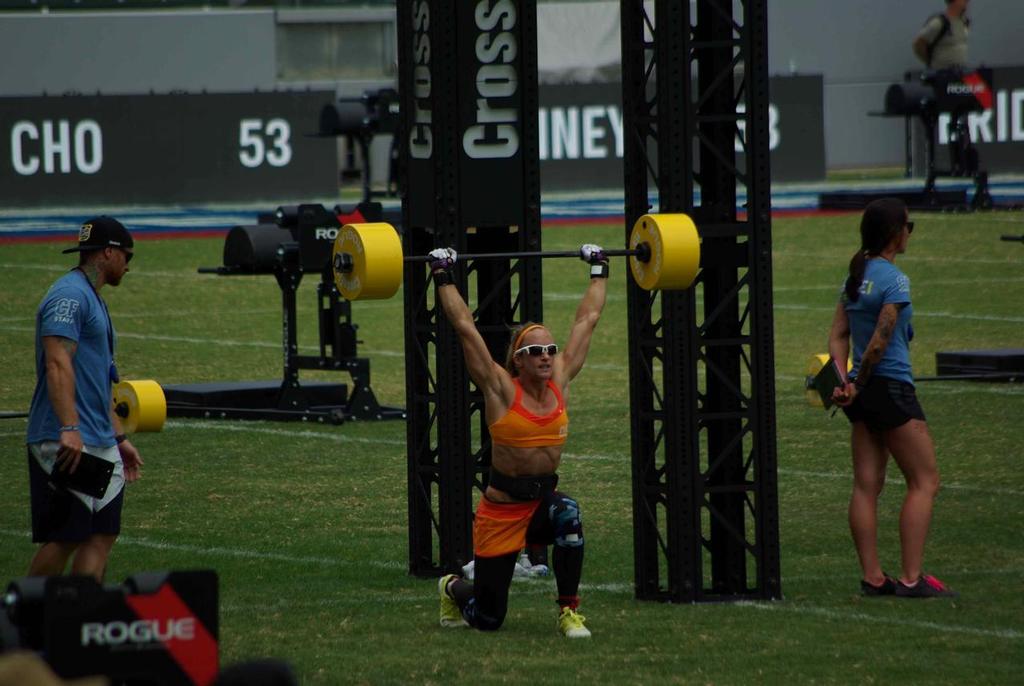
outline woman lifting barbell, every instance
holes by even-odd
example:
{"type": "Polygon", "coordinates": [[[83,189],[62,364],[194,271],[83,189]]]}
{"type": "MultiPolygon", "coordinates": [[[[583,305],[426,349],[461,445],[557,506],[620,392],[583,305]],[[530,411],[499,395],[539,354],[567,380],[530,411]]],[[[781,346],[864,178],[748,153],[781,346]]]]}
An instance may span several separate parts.
{"type": "Polygon", "coordinates": [[[556,488],[562,447],[569,433],[566,403],[570,383],[582,369],[591,339],[605,303],[608,268],[607,254],[601,247],[589,244],[581,247],[579,257],[591,265],[591,281],[580,303],[565,347],[560,349],[545,325],[528,322],[513,331],[504,366],[493,359],[465,301],[451,282],[450,271],[458,259],[455,251],[447,247],[430,252],[430,264],[442,308],[459,337],[470,376],[483,394],[492,447],[490,481],[476,512],[473,527],[475,574],[472,584],[451,573],[439,579],[440,622],[443,627],[471,626],[480,630],[497,630],[503,622],[507,611],[508,594],[517,558],[524,545],[553,545],[552,562],[558,590],[558,629],[568,638],[585,638],[591,635],[578,611],[584,540],[578,502],[556,488]]]}

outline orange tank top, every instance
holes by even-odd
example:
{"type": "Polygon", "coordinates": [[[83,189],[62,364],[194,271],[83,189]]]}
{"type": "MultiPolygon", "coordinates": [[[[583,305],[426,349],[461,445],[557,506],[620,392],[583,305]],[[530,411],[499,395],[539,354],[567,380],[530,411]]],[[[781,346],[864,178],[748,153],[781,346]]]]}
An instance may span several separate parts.
{"type": "Polygon", "coordinates": [[[547,386],[555,395],[558,401],[555,409],[546,416],[537,416],[522,405],[523,390],[518,379],[514,378],[515,394],[513,403],[505,415],[488,427],[494,444],[512,447],[562,446],[567,438],[569,420],[561,392],[555,384],[549,380],[547,386]]]}

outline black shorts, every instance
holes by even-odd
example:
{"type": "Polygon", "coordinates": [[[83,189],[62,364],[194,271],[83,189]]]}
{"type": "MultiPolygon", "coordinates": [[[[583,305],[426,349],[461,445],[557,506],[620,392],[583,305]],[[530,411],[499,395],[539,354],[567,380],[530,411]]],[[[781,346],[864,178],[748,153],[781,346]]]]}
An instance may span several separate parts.
{"type": "Polygon", "coordinates": [[[852,405],[842,409],[852,424],[862,420],[872,431],[879,432],[894,429],[913,419],[925,420],[924,412],[916,397],[915,387],[911,384],[882,376],[872,376],[864,389],[859,391],[852,405]]]}
{"type": "Polygon", "coordinates": [[[32,539],[34,543],[60,542],[65,543],[82,543],[95,534],[116,535],[120,533],[123,489],[119,484],[112,484],[111,488],[117,488],[116,495],[107,502],[103,503],[55,486],[51,483],[47,472],[33,455],[30,448],[28,454],[32,531],[32,539]],[[94,511],[86,502],[93,506],[102,505],[98,510],[94,511]]]}

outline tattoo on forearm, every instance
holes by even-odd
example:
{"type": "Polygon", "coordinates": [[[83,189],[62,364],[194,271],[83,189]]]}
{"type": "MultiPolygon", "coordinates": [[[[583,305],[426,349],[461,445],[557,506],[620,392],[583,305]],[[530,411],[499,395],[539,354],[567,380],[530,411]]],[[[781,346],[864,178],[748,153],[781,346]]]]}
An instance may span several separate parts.
{"type": "Polygon", "coordinates": [[[879,338],[887,343],[891,338],[894,327],[894,322],[888,320],[880,321],[877,330],[877,334],[879,338]]]}
{"type": "Polygon", "coordinates": [[[862,357],[857,379],[858,384],[863,386],[870,377],[874,367],[882,358],[894,331],[899,312],[895,307],[886,305],[881,309],[875,331],[862,357]]]}

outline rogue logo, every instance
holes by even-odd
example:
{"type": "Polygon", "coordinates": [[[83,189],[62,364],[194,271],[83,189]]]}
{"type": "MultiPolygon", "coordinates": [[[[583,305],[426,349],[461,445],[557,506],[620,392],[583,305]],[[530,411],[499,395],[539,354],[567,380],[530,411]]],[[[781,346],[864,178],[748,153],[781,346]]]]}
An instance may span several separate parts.
{"type": "Polygon", "coordinates": [[[315,229],[314,235],[317,240],[327,240],[334,241],[338,233],[338,228],[334,227],[320,227],[315,229]]]}
{"type": "Polygon", "coordinates": [[[476,159],[509,158],[517,153],[519,145],[517,108],[498,108],[494,103],[496,99],[513,97],[518,89],[518,74],[513,63],[517,56],[517,38],[511,31],[516,25],[517,17],[515,4],[510,0],[479,0],[474,11],[475,26],[479,31],[475,43],[475,57],[479,67],[476,74],[476,124],[468,127],[463,136],[463,147],[468,157],[476,159]],[[501,31],[492,37],[491,32],[500,25],[501,31]]]}
{"type": "Polygon", "coordinates": [[[972,84],[957,82],[952,83],[948,83],[946,87],[947,94],[954,95],[973,95],[985,92],[986,88],[985,83],[976,83],[972,84]]]}
{"type": "Polygon", "coordinates": [[[432,152],[432,114],[429,101],[432,90],[432,83],[430,67],[431,53],[430,37],[428,33],[430,26],[430,8],[427,0],[421,0],[412,4],[413,52],[413,75],[414,119],[409,136],[409,149],[411,157],[417,159],[430,159],[432,152]]]}
{"type": "Polygon", "coordinates": [[[188,641],[195,639],[195,617],[171,618],[164,620],[138,620],[130,622],[112,621],[107,623],[89,622],[81,624],[81,645],[85,647],[91,645],[117,646],[128,643],[141,644],[151,643],[155,641],[166,642],[174,639],[188,641]]]}

